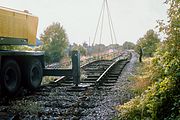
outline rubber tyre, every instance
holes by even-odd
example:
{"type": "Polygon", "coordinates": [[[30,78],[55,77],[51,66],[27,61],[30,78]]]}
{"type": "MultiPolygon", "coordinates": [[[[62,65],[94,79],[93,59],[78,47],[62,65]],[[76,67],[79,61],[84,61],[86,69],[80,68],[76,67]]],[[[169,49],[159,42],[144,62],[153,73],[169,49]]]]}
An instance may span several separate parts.
{"type": "Polygon", "coordinates": [[[1,76],[2,90],[3,94],[5,93],[7,95],[14,95],[18,90],[20,86],[21,80],[21,72],[19,66],[15,60],[14,60],[8,59],[10,60],[6,60],[3,65],[2,68],[1,72],[1,76]]]}
{"type": "Polygon", "coordinates": [[[35,59],[33,59],[29,61],[25,70],[25,74],[24,79],[26,84],[26,88],[28,88],[30,90],[34,90],[38,88],[40,86],[42,79],[43,74],[42,69],[42,65],[40,61],[41,60],[35,59]]]}

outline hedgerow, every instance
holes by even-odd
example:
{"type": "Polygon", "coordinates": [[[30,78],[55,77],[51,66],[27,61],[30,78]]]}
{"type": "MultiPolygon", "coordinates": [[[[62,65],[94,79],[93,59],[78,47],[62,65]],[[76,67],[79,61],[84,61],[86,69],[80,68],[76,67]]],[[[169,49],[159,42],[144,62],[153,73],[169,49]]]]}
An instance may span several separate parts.
{"type": "Polygon", "coordinates": [[[156,53],[152,61],[152,69],[151,67],[152,74],[150,74],[153,82],[148,88],[145,92],[143,92],[140,96],[136,97],[123,105],[117,107],[117,108],[120,112],[119,117],[119,119],[128,120],[152,120],[150,119],[157,120],[162,120],[160,119],[169,120],[179,120],[180,118],[180,0],[166,0],[166,2],[169,6],[168,13],[169,20],[167,25],[163,25],[165,24],[161,21],[159,21],[159,27],[160,31],[166,33],[167,37],[166,38],[161,44],[158,48],[156,53]]]}

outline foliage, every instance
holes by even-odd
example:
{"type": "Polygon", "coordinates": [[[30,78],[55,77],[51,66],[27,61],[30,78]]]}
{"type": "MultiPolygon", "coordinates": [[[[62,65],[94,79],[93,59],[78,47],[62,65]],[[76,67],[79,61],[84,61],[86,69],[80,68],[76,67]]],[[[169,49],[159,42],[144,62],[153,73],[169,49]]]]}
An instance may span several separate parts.
{"type": "Polygon", "coordinates": [[[70,50],[73,48],[77,48],[74,50],[80,50],[80,53],[83,55],[89,55],[87,56],[96,55],[102,53],[104,53],[110,50],[119,51],[123,50],[122,49],[122,48],[123,47],[118,44],[111,44],[107,46],[106,46],[103,44],[96,44],[92,46],[88,45],[85,41],[82,46],[80,45],[78,45],[74,43],[74,44],[70,46],[70,50]]]}
{"type": "Polygon", "coordinates": [[[124,42],[122,47],[123,47],[124,50],[129,49],[134,49],[135,48],[135,44],[131,42],[126,42],[128,41],[124,42]]]}
{"type": "Polygon", "coordinates": [[[55,81],[58,77],[50,76],[44,76],[42,81],[41,84],[41,85],[45,85],[55,81]]]}
{"type": "Polygon", "coordinates": [[[80,45],[78,45],[74,43],[71,47],[72,50],[70,51],[77,50],[79,51],[81,55],[86,55],[87,53],[87,49],[83,46],[79,44],[80,45]]]}
{"type": "Polygon", "coordinates": [[[21,112],[27,113],[27,112],[31,114],[37,114],[37,113],[42,111],[41,104],[37,102],[26,100],[22,100],[20,101],[19,100],[12,102],[12,104],[11,109],[16,111],[21,112]]]}
{"type": "Polygon", "coordinates": [[[122,50],[122,46],[121,46],[118,44],[111,44],[106,47],[109,49],[111,49],[122,50]]]}
{"type": "Polygon", "coordinates": [[[103,44],[94,44],[96,45],[92,46],[92,53],[101,53],[105,51],[106,50],[106,46],[103,44]]]}
{"type": "Polygon", "coordinates": [[[149,88],[149,89],[145,91],[145,93],[140,96],[135,97],[135,98],[121,106],[117,107],[117,108],[120,112],[119,119],[123,119],[121,120],[128,119],[135,119],[140,120],[140,119],[144,120],[148,119],[152,119],[154,120],[167,118],[171,117],[171,115],[174,118],[178,117],[178,111],[180,102],[177,96],[175,98],[172,94],[171,88],[172,89],[174,88],[174,84],[170,82],[172,80],[168,79],[166,79],[162,81],[164,82],[157,82],[150,87],[149,88]],[[172,115],[170,114],[172,113],[172,115]]]}
{"type": "Polygon", "coordinates": [[[144,36],[137,41],[137,43],[136,48],[137,46],[136,50],[139,51],[139,47],[141,47],[143,50],[143,55],[145,56],[149,56],[149,57],[153,56],[153,53],[155,53],[157,46],[157,45],[160,41],[159,37],[158,39],[158,34],[154,32],[155,31],[151,29],[149,30],[148,30],[144,36]]]}
{"type": "Polygon", "coordinates": [[[55,62],[59,62],[61,58],[62,56],[63,58],[64,52],[68,44],[68,40],[67,35],[63,27],[63,26],[59,25],[61,24],[57,22],[55,23],[54,23],[47,27],[43,34],[41,34],[40,38],[43,42],[44,43],[43,45],[43,49],[45,52],[45,58],[46,62],[51,63],[55,62]]]}
{"type": "Polygon", "coordinates": [[[137,65],[137,67],[135,75],[132,78],[131,76],[131,81],[132,79],[133,83],[130,87],[131,91],[136,95],[140,95],[141,94],[147,89],[150,84],[152,84],[151,80],[152,82],[151,74],[152,76],[152,65],[151,60],[153,60],[149,58],[145,58],[143,63],[137,63],[136,67],[137,65]]]}
{"type": "Polygon", "coordinates": [[[85,41],[83,44],[83,47],[87,49],[89,46],[85,41]]]}
{"type": "Polygon", "coordinates": [[[151,119],[155,120],[159,119],[172,120],[172,119],[176,120],[180,119],[180,64],[180,51],[179,53],[180,47],[180,0],[166,0],[166,3],[169,4],[168,15],[169,18],[168,25],[164,25],[164,23],[160,22],[159,26],[159,30],[164,32],[167,36],[166,38],[158,48],[154,58],[152,61],[153,62],[152,75],[150,76],[153,80],[154,83],[147,89],[144,93],[121,106],[117,107],[120,112],[119,119],[151,119]]]}

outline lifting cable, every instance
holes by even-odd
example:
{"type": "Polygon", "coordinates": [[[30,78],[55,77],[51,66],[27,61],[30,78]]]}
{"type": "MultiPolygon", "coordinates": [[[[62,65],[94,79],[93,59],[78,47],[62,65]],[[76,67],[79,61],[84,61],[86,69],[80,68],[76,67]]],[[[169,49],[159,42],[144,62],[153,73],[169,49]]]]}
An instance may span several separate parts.
{"type": "Polygon", "coordinates": [[[102,16],[101,25],[100,33],[99,44],[101,44],[102,38],[103,27],[104,21],[104,17],[105,5],[104,8],[102,12],[102,16]]]}
{"type": "MultiPolygon", "coordinates": [[[[116,45],[117,43],[116,34],[115,33],[114,26],[112,20],[111,14],[110,13],[109,6],[107,0],[105,0],[106,2],[107,10],[109,22],[110,24],[109,25],[111,33],[112,32],[113,32],[115,43],[116,45]],[[111,31],[111,30],[112,30],[113,31],[111,31]]],[[[113,39],[112,38],[112,40],[113,40],[113,39]]],[[[113,45],[113,42],[112,43],[113,45]]]]}
{"type": "Polygon", "coordinates": [[[113,24],[112,19],[110,12],[109,7],[107,0],[103,0],[103,2],[99,17],[97,27],[96,25],[96,29],[94,37],[93,44],[92,45],[94,46],[97,35],[97,33],[99,29],[99,27],[101,27],[100,30],[100,35],[99,44],[101,44],[102,40],[103,27],[104,21],[104,16],[105,8],[107,13],[108,19],[108,20],[110,32],[112,44],[113,44],[114,40],[113,42],[113,38],[115,40],[115,44],[117,44],[117,41],[115,33],[113,24]]]}
{"type": "Polygon", "coordinates": [[[97,34],[100,22],[103,10],[104,10],[105,4],[104,6],[105,2],[104,0],[102,6],[101,10],[98,21],[96,28],[95,34],[94,37],[93,44],[92,45],[94,46],[95,41],[97,34]]]}

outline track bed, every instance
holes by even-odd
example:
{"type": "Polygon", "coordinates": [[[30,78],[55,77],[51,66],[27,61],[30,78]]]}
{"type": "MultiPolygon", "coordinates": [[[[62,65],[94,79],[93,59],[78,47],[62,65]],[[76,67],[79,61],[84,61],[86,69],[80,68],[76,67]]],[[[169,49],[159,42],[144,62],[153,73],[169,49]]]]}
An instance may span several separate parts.
{"type": "Polygon", "coordinates": [[[87,110],[93,109],[98,107],[99,106],[98,101],[101,101],[106,94],[112,87],[116,82],[122,70],[129,60],[127,59],[128,60],[123,60],[116,65],[113,69],[109,71],[107,75],[103,78],[103,82],[99,84],[95,84],[97,79],[101,76],[108,67],[110,65],[115,61],[100,61],[96,63],[98,64],[93,63],[92,66],[90,62],[89,67],[85,67],[81,70],[85,77],[81,81],[81,83],[85,84],[90,84],[90,86],[87,90],[79,92],[75,92],[75,91],[68,92],[67,90],[73,86],[73,84],[69,81],[73,81],[72,80],[67,78],[63,80],[56,81],[46,85],[41,86],[36,92],[29,95],[24,96],[8,102],[9,106],[2,106],[0,110],[0,117],[2,113],[4,118],[4,119],[9,118],[18,117],[21,119],[31,119],[36,118],[36,119],[40,118],[45,119],[82,119],[86,118],[87,115],[90,114],[87,110]],[[93,69],[98,71],[95,72],[88,72],[92,70],[93,69]],[[33,110],[28,109],[33,106],[33,110]],[[15,107],[19,107],[19,111],[15,110],[18,109],[15,107]],[[100,66],[103,65],[104,67],[100,66]],[[27,104],[32,104],[30,105],[27,104]]]}

